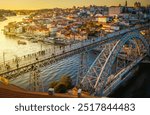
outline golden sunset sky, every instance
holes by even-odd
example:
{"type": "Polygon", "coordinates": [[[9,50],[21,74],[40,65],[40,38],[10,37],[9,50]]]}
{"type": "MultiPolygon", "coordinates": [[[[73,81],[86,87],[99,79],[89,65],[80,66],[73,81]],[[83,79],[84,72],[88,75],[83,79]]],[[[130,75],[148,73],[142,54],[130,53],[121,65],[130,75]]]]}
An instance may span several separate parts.
{"type": "MultiPolygon", "coordinates": [[[[75,5],[76,6],[82,6],[97,5],[101,6],[105,5],[109,6],[114,5],[119,5],[119,3],[123,5],[124,5],[126,0],[0,0],[0,9],[35,9],[52,8],[59,7],[63,8],[67,8],[71,7],[75,5]]],[[[137,1],[141,2],[143,6],[144,5],[145,6],[150,3],[149,2],[150,0],[128,0],[128,4],[129,6],[133,6],[134,2],[137,1]]]]}

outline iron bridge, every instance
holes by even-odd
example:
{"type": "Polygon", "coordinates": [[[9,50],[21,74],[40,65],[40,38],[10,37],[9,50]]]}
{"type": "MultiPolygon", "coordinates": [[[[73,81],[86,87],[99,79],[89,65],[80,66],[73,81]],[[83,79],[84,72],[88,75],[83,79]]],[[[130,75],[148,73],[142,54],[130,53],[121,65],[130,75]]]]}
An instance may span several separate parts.
{"type": "MultiPolygon", "coordinates": [[[[72,56],[76,54],[81,54],[85,52],[87,52],[95,48],[99,49],[100,53],[99,54],[93,63],[82,76],[80,76],[79,84],[81,89],[85,91],[89,92],[90,95],[101,96],[106,96],[108,95],[114,90],[123,82],[126,80],[130,73],[133,68],[136,68],[138,64],[142,61],[144,57],[150,54],[150,48],[149,44],[140,31],[143,30],[149,29],[150,24],[143,24],[145,25],[140,25],[123,30],[108,34],[107,35],[103,37],[99,37],[91,39],[88,39],[84,41],[74,44],[63,47],[51,49],[34,54],[32,54],[31,58],[30,56],[18,57],[17,56],[15,60],[11,60],[0,64],[0,76],[3,76],[9,79],[13,78],[24,73],[32,71],[33,79],[31,78],[31,82],[37,83],[39,75],[38,76],[39,70],[38,72],[37,68],[44,67],[66,58],[72,56]]],[[[34,90],[38,90],[36,86],[34,86],[34,90]]]]}

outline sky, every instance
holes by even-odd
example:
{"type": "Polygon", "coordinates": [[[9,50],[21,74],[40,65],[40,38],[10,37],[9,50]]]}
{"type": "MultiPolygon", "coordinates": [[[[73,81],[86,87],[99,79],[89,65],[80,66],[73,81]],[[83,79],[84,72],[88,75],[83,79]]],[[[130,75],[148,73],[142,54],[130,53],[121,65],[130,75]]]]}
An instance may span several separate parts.
{"type": "MultiPolygon", "coordinates": [[[[13,10],[22,9],[36,9],[53,8],[57,8],[55,7],[62,8],[69,8],[73,6],[84,6],[95,5],[102,6],[106,5],[109,6],[114,5],[112,6],[116,5],[116,6],[120,4],[124,5],[126,0],[0,0],[0,9],[9,9],[13,10]]],[[[141,5],[147,6],[145,5],[149,4],[149,0],[127,0],[129,6],[133,6],[134,2],[137,1],[141,2],[143,4],[141,5]]]]}

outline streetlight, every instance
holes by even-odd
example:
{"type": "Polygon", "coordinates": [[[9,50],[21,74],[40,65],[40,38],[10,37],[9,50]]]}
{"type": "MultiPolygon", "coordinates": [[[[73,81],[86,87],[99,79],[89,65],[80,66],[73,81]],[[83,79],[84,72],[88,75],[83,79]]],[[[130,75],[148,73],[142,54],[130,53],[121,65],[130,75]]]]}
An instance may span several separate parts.
{"type": "Polygon", "coordinates": [[[19,64],[18,56],[17,55],[13,55],[15,56],[15,59],[17,70],[19,66],[19,64]]]}
{"type": "Polygon", "coordinates": [[[42,50],[42,42],[41,44],[41,52],[42,50]]]}
{"type": "Polygon", "coordinates": [[[3,62],[5,66],[5,52],[3,52],[3,62]]]}

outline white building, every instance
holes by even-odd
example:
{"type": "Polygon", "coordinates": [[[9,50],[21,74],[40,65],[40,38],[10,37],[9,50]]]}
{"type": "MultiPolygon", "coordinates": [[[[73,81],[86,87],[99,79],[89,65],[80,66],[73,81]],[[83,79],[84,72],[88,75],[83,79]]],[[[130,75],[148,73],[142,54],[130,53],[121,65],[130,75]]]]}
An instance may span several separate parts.
{"type": "Polygon", "coordinates": [[[23,27],[22,26],[18,26],[20,27],[16,28],[15,32],[18,34],[22,33],[23,31],[23,27]]]}
{"type": "Polygon", "coordinates": [[[52,35],[56,34],[57,30],[57,27],[52,27],[50,28],[49,28],[51,35],[52,35]]]}
{"type": "Polygon", "coordinates": [[[57,34],[56,33],[58,29],[57,26],[52,24],[48,24],[47,27],[50,31],[51,35],[57,34]]]}

